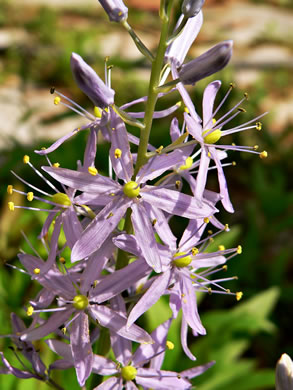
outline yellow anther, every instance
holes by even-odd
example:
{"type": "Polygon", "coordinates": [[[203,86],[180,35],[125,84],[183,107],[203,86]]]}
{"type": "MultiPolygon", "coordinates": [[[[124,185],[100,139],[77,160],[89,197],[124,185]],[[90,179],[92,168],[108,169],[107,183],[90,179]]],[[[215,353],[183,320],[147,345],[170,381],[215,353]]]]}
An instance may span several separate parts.
{"type": "Polygon", "coordinates": [[[109,108],[107,106],[104,110],[108,113],[109,112],[109,108]]]}
{"type": "Polygon", "coordinates": [[[259,145],[254,145],[253,148],[253,150],[257,151],[259,149],[259,145]]]}
{"type": "Polygon", "coordinates": [[[97,286],[98,282],[98,280],[95,280],[93,283],[93,288],[95,288],[97,286]]]}
{"type": "Polygon", "coordinates": [[[8,202],[8,207],[10,211],[14,211],[14,202],[8,202]]]}
{"type": "Polygon", "coordinates": [[[190,255],[186,255],[186,253],[184,252],[177,252],[173,257],[174,259],[172,263],[177,267],[182,268],[187,266],[192,262],[192,258],[190,255]],[[185,255],[187,256],[184,256],[185,255]]]}
{"type": "Polygon", "coordinates": [[[179,374],[177,374],[177,378],[180,379],[183,377],[179,374]]]}
{"type": "Polygon", "coordinates": [[[234,160],[232,163],[232,166],[236,166],[237,164],[234,160]]]}
{"type": "Polygon", "coordinates": [[[243,296],[243,292],[236,292],[236,300],[239,301],[240,301],[243,296]]]}
{"type": "Polygon", "coordinates": [[[223,265],[222,268],[224,271],[227,271],[228,267],[227,265],[223,265]]]}
{"type": "Polygon", "coordinates": [[[225,224],[224,230],[227,231],[229,231],[229,224],[225,224]]]}
{"type": "Polygon", "coordinates": [[[61,264],[65,264],[66,262],[65,258],[64,257],[60,257],[59,260],[61,264]]]}
{"type": "Polygon", "coordinates": [[[188,115],[190,112],[188,108],[186,107],[185,106],[184,110],[188,115]]]}
{"type": "Polygon", "coordinates": [[[244,96],[247,101],[249,97],[247,92],[245,92],[244,95],[244,96]]]}
{"type": "Polygon", "coordinates": [[[214,118],[212,120],[213,125],[214,124],[218,121],[214,118]]]}
{"type": "Polygon", "coordinates": [[[33,192],[28,192],[27,195],[27,199],[28,201],[32,201],[34,197],[34,196],[33,192]]]}
{"type": "Polygon", "coordinates": [[[166,342],[166,346],[168,350],[173,350],[175,347],[174,343],[168,340],[166,342]]]}
{"type": "Polygon", "coordinates": [[[57,105],[60,103],[61,99],[58,95],[57,97],[54,98],[54,104],[57,105]]]}
{"type": "Polygon", "coordinates": [[[236,145],[234,142],[230,144],[233,146],[237,146],[236,145]]]}
{"type": "Polygon", "coordinates": [[[10,195],[14,194],[13,193],[13,185],[8,185],[7,188],[7,193],[10,195]]]}
{"type": "Polygon", "coordinates": [[[185,170],[190,169],[193,163],[193,159],[191,157],[187,157],[185,161],[185,164],[184,164],[180,166],[180,170],[185,170]]]}
{"type": "Polygon", "coordinates": [[[153,219],[152,222],[152,226],[155,226],[156,222],[157,224],[157,219],[153,219]]]}
{"type": "Polygon", "coordinates": [[[225,246],[223,245],[219,245],[218,248],[219,251],[224,251],[225,250],[225,246]]]}
{"type": "Polygon", "coordinates": [[[237,247],[237,253],[240,254],[242,253],[242,247],[243,246],[239,245],[237,247]]]}
{"type": "Polygon", "coordinates": [[[236,84],[234,83],[230,83],[230,88],[232,89],[236,87],[236,84]]]}
{"type": "Polygon", "coordinates": [[[237,110],[240,112],[241,112],[245,113],[246,111],[244,108],[240,107],[239,106],[237,110]]]}
{"type": "Polygon", "coordinates": [[[96,215],[91,208],[86,205],[81,205],[82,209],[83,207],[84,209],[87,213],[90,218],[93,219],[97,216],[96,215]]]}
{"type": "Polygon", "coordinates": [[[100,118],[102,117],[102,111],[99,107],[95,106],[94,109],[94,113],[95,117],[100,118]]]}
{"type": "Polygon", "coordinates": [[[190,250],[192,251],[192,255],[194,256],[198,254],[199,253],[199,249],[195,247],[194,247],[190,250]]]}
{"type": "Polygon", "coordinates": [[[88,173],[94,176],[97,175],[98,171],[95,167],[90,166],[89,168],[88,166],[88,173]]]}
{"type": "Polygon", "coordinates": [[[207,232],[210,236],[211,234],[212,236],[213,232],[212,230],[208,230],[207,232]]]}
{"type": "Polygon", "coordinates": [[[178,189],[179,191],[180,188],[181,182],[182,181],[178,180],[175,182],[175,186],[177,190],[178,189]]]}
{"type": "Polygon", "coordinates": [[[261,152],[259,156],[261,159],[264,159],[268,157],[268,155],[267,150],[266,152],[265,150],[261,152]]]}
{"type": "Polygon", "coordinates": [[[110,212],[106,218],[107,219],[111,218],[114,214],[111,212],[110,212]]]}
{"type": "Polygon", "coordinates": [[[233,276],[233,277],[234,280],[238,280],[239,279],[238,276],[233,276]]]}
{"type": "Polygon", "coordinates": [[[207,155],[210,159],[211,158],[211,154],[209,150],[208,152],[207,155]]]}
{"type": "Polygon", "coordinates": [[[226,289],[226,292],[229,294],[231,294],[231,290],[230,289],[226,289]]]}
{"type": "Polygon", "coordinates": [[[210,237],[209,240],[210,243],[214,242],[214,238],[212,237],[210,237]]]}
{"type": "Polygon", "coordinates": [[[27,155],[26,154],[23,158],[23,163],[28,164],[30,160],[30,157],[27,155]]]}
{"type": "Polygon", "coordinates": [[[208,288],[208,294],[211,295],[212,293],[212,289],[210,288],[208,288]]]}
{"type": "Polygon", "coordinates": [[[121,157],[122,153],[121,149],[117,148],[116,148],[114,152],[114,157],[117,159],[121,157]]]}
{"type": "Polygon", "coordinates": [[[32,316],[33,312],[34,312],[34,308],[31,306],[30,305],[27,309],[26,313],[28,316],[32,316]]]}
{"type": "Polygon", "coordinates": [[[63,206],[71,206],[71,201],[68,196],[67,194],[61,193],[57,193],[52,196],[52,200],[53,202],[63,206]]]}
{"type": "Polygon", "coordinates": [[[36,273],[36,275],[40,274],[40,269],[39,268],[35,268],[33,271],[35,275],[36,273]]]}
{"type": "Polygon", "coordinates": [[[126,196],[130,198],[134,198],[138,196],[140,192],[140,188],[138,184],[134,181],[130,181],[126,183],[123,188],[123,191],[126,196]]]}
{"type": "Polygon", "coordinates": [[[140,284],[136,287],[136,293],[138,294],[142,292],[144,287],[144,284],[142,283],[140,284]]]}
{"type": "Polygon", "coordinates": [[[164,147],[163,146],[162,144],[160,147],[156,149],[156,153],[159,154],[160,154],[164,147]]]}
{"type": "Polygon", "coordinates": [[[205,217],[204,219],[204,223],[208,224],[210,221],[208,217],[205,217]]]}
{"type": "Polygon", "coordinates": [[[56,162],[57,163],[53,163],[53,167],[55,168],[59,168],[60,167],[60,163],[56,162]]]}
{"type": "Polygon", "coordinates": [[[179,101],[175,104],[179,107],[181,107],[182,103],[183,102],[179,101]]]}
{"type": "Polygon", "coordinates": [[[61,330],[64,335],[65,335],[67,330],[66,327],[63,327],[61,330]]]}
{"type": "Polygon", "coordinates": [[[46,150],[46,147],[41,147],[41,150],[46,150]]]}
{"type": "Polygon", "coordinates": [[[262,129],[262,123],[261,122],[257,122],[256,125],[256,130],[261,131],[262,129]]]}
{"type": "Polygon", "coordinates": [[[126,381],[131,381],[135,379],[137,374],[137,369],[135,367],[131,366],[126,366],[121,368],[121,374],[122,378],[126,381]]]}
{"type": "Polygon", "coordinates": [[[204,137],[204,142],[208,144],[214,144],[220,139],[222,134],[220,129],[213,130],[211,133],[211,129],[207,129],[202,133],[203,139],[204,137]],[[206,136],[204,135],[207,134],[206,136]]]}

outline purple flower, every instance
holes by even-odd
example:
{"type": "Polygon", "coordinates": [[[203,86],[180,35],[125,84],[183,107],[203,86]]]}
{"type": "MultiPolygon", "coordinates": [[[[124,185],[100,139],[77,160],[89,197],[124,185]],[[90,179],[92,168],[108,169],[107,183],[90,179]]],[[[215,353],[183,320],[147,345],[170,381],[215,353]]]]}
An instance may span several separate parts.
{"type": "Polygon", "coordinates": [[[184,153],[178,150],[166,155],[159,155],[152,158],[138,173],[134,181],[132,177],[134,170],[125,125],[119,117],[112,117],[112,142],[110,152],[110,156],[114,170],[118,178],[124,181],[124,185],[98,174],[93,176],[83,172],[78,172],[60,168],[43,167],[44,170],[61,183],[89,194],[104,195],[111,195],[112,199],[86,228],[79,239],[73,247],[72,256],[73,261],[86,257],[99,248],[107,237],[116,227],[128,208],[132,209],[131,219],[136,236],[148,264],[158,273],[161,269],[161,263],[152,226],[147,208],[151,207],[155,216],[162,210],[168,213],[194,219],[214,214],[218,210],[209,202],[205,200],[200,208],[197,202],[193,197],[163,187],[146,185],[146,181],[154,179],[175,165],[183,161],[184,153]]]}
{"type": "Polygon", "coordinates": [[[200,12],[205,0],[184,0],[182,5],[181,10],[185,17],[189,18],[193,18],[195,16],[200,12]]]}
{"type": "MultiPolygon", "coordinates": [[[[160,245],[159,249],[163,265],[161,274],[150,279],[143,288],[147,290],[131,311],[127,323],[130,325],[153,305],[157,302],[162,295],[166,294],[170,294],[170,306],[173,312],[174,319],[182,307],[183,313],[181,336],[182,347],[189,358],[195,359],[187,347],[187,328],[188,324],[192,328],[194,335],[205,334],[205,330],[200,320],[197,308],[195,292],[200,291],[230,294],[235,295],[237,299],[241,299],[241,293],[233,293],[218,284],[235,278],[225,278],[214,280],[209,280],[207,276],[223,269],[222,264],[233,257],[238,253],[241,253],[241,247],[226,249],[221,245],[218,252],[206,252],[207,247],[212,238],[209,237],[202,239],[201,238],[209,219],[198,219],[193,221],[191,219],[177,247],[176,240],[171,239],[171,231],[169,237],[164,246],[160,245]],[[224,257],[228,254],[230,254],[229,258],[224,257]],[[202,271],[197,271],[202,268],[206,269],[202,271]],[[209,285],[216,287],[212,289],[209,285]]],[[[121,235],[113,239],[114,243],[122,250],[130,252],[137,256],[140,252],[135,236],[121,235]]],[[[125,268],[125,272],[129,266],[125,268]]]]}

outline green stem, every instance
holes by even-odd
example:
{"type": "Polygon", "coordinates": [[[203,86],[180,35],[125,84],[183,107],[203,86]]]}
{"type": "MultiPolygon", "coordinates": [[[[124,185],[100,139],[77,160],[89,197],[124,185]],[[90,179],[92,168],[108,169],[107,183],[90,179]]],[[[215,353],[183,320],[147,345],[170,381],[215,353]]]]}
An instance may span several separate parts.
{"type": "Polygon", "coordinates": [[[160,80],[160,75],[163,64],[165,51],[167,46],[166,42],[168,33],[169,21],[169,16],[171,9],[171,1],[168,7],[168,14],[164,14],[164,16],[162,19],[162,26],[160,40],[156,57],[152,65],[148,95],[148,99],[146,105],[144,124],[145,128],[141,132],[140,142],[139,144],[134,176],[135,177],[140,168],[146,163],[148,159],[147,154],[147,148],[150,134],[152,126],[153,116],[158,95],[157,87],[158,87],[160,80]]]}

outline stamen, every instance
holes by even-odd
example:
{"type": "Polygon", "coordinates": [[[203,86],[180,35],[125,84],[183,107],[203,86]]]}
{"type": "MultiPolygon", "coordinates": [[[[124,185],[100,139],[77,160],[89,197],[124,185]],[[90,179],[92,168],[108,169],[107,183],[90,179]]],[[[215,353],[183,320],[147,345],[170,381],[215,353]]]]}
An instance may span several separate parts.
{"type": "Polygon", "coordinates": [[[88,168],[88,173],[89,173],[94,176],[96,176],[98,173],[98,171],[95,167],[91,166],[89,167],[88,168]]]}

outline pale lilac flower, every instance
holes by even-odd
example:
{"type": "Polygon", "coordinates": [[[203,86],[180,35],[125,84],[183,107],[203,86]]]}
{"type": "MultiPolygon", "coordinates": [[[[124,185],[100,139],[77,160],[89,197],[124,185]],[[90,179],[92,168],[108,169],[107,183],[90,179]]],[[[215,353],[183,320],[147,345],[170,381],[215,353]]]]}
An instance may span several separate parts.
{"type": "Polygon", "coordinates": [[[128,8],[127,8],[122,0],[99,0],[100,3],[108,15],[110,20],[111,21],[116,22],[120,22],[127,19],[128,15],[128,8]]]}
{"type": "MultiPolygon", "coordinates": [[[[257,121],[267,113],[262,114],[255,118],[233,128],[222,130],[222,128],[239,114],[244,111],[240,106],[248,97],[245,93],[244,98],[218,120],[214,118],[226,100],[232,88],[232,85],[221,102],[215,110],[214,104],[217,93],[222,83],[218,80],[210,83],[206,88],[204,92],[202,105],[203,109],[203,123],[196,112],[193,104],[187,92],[180,82],[177,87],[188,110],[184,115],[188,132],[199,144],[201,148],[200,151],[201,154],[199,168],[196,181],[196,186],[194,194],[200,202],[203,198],[203,193],[205,189],[210,160],[214,160],[218,174],[218,178],[223,205],[228,212],[235,212],[229,197],[228,189],[221,160],[221,152],[230,150],[239,151],[244,151],[257,154],[264,159],[267,155],[266,151],[257,152],[257,146],[250,147],[233,145],[227,145],[217,144],[217,141],[223,136],[250,129],[261,129],[261,123],[257,121]]],[[[173,77],[178,75],[176,68],[172,67],[173,77]]]]}
{"type": "Polygon", "coordinates": [[[142,329],[135,325],[130,328],[126,328],[127,319],[119,314],[114,310],[106,306],[98,305],[88,299],[89,291],[92,287],[93,280],[97,279],[112,253],[114,248],[110,238],[109,238],[100,249],[88,259],[88,265],[81,274],[76,274],[69,272],[62,274],[54,264],[43,276],[39,271],[43,265],[43,261],[39,258],[30,255],[20,254],[19,259],[28,271],[47,291],[51,291],[57,298],[60,307],[46,308],[38,309],[38,302],[28,308],[28,315],[37,315],[37,322],[39,319],[39,313],[46,312],[54,313],[45,321],[41,321],[41,324],[38,328],[32,327],[27,330],[22,331],[20,335],[20,340],[25,342],[39,339],[44,337],[50,333],[58,330],[58,328],[64,324],[64,330],[70,328],[70,345],[79,383],[82,387],[91,372],[93,360],[89,330],[89,321],[88,316],[91,317],[103,327],[107,327],[121,336],[137,342],[152,342],[151,337],[142,329]]]}
{"type": "MultiPolygon", "coordinates": [[[[225,249],[222,245],[217,252],[206,252],[209,243],[212,239],[212,236],[202,239],[201,238],[209,219],[198,219],[193,221],[191,219],[177,247],[176,240],[167,239],[164,246],[160,245],[159,248],[163,265],[163,269],[160,275],[152,277],[142,288],[147,290],[133,308],[129,315],[127,323],[130,325],[145,312],[158,301],[161,296],[165,294],[170,294],[170,306],[173,312],[174,318],[176,318],[179,311],[182,307],[183,315],[181,333],[181,341],[183,349],[189,358],[195,359],[187,347],[187,328],[188,324],[192,328],[194,335],[203,335],[206,333],[199,316],[197,308],[195,292],[200,291],[211,292],[234,295],[239,300],[243,294],[239,293],[232,293],[220,285],[219,283],[235,279],[233,278],[222,278],[214,280],[209,280],[208,276],[213,274],[218,271],[223,269],[222,265],[228,260],[241,252],[241,247],[225,249]],[[205,270],[197,272],[204,267],[205,270]],[[228,258],[223,255],[230,255],[228,258]]],[[[135,236],[121,235],[113,239],[114,243],[122,250],[132,253],[136,256],[141,254],[135,236]]],[[[169,237],[173,234],[170,232],[169,237]]]]}

